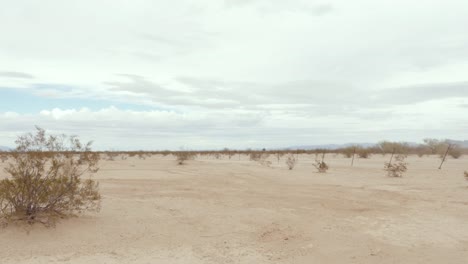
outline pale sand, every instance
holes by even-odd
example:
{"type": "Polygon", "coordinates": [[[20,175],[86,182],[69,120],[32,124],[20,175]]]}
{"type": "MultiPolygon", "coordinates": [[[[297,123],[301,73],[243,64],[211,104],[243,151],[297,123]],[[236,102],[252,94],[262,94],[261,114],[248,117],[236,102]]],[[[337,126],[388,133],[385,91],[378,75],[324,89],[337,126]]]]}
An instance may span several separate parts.
{"type": "Polygon", "coordinates": [[[0,263],[214,263],[455,263],[468,263],[468,183],[463,177],[463,171],[468,169],[468,157],[458,160],[449,159],[441,171],[437,170],[440,160],[436,157],[409,157],[409,170],[403,178],[387,178],[383,170],[383,162],[389,158],[376,155],[369,159],[356,160],[354,167],[350,167],[350,159],[326,156],[331,168],[327,174],[315,173],[312,166],[313,156],[302,155],[296,168],[291,171],[287,170],[283,159],[279,165],[272,156],[272,167],[264,167],[243,157],[240,161],[236,155],[230,160],[225,157],[221,160],[203,157],[178,167],[173,157],[155,156],[145,160],[131,158],[127,160],[103,161],[100,172],[94,177],[100,181],[103,198],[102,212],[62,221],[55,228],[47,229],[37,224],[29,233],[20,228],[11,226],[0,231],[0,263]]]}

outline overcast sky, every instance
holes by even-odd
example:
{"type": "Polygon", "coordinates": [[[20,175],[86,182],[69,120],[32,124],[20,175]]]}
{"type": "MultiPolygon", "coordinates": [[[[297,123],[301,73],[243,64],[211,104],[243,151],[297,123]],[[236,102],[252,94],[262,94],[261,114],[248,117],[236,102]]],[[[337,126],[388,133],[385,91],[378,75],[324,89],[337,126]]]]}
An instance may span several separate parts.
{"type": "Polygon", "coordinates": [[[151,0],[40,0],[0,0],[0,145],[13,146],[17,135],[34,130],[36,124],[53,133],[75,134],[86,140],[94,140],[96,149],[196,149],[280,147],[333,143],[360,142],[376,142],[382,139],[419,142],[426,137],[468,139],[468,0],[338,0],[334,1],[294,0],[181,0],[173,1],[151,0]]]}

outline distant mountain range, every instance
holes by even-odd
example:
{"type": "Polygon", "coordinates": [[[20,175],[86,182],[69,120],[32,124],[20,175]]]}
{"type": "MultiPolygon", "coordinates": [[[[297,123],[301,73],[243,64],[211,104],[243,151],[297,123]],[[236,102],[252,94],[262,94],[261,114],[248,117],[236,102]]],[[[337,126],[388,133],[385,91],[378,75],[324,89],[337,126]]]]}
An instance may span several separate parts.
{"type": "MultiPolygon", "coordinates": [[[[306,150],[321,149],[325,149],[332,150],[349,147],[352,146],[358,146],[367,148],[368,147],[372,147],[378,144],[376,143],[346,143],[344,144],[325,144],[313,145],[309,145],[293,146],[285,148],[287,149],[302,149],[306,150]]],[[[455,144],[463,148],[468,148],[468,140],[460,141],[462,140],[454,140],[448,139],[448,140],[451,144],[455,144]]],[[[410,146],[416,146],[423,143],[407,142],[410,146]]]]}
{"type": "Polygon", "coordinates": [[[449,139],[448,141],[453,144],[455,144],[463,148],[468,148],[468,140],[460,141],[462,140],[451,140],[449,139]]]}
{"type": "Polygon", "coordinates": [[[304,145],[287,147],[286,149],[301,149],[305,150],[322,149],[334,150],[337,149],[344,148],[352,146],[358,146],[367,148],[368,147],[372,147],[376,145],[375,143],[347,143],[345,144],[329,144],[309,145],[304,145]]]}
{"type": "MultiPolygon", "coordinates": [[[[302,149],[306,150],[321,149],[325,149],[332,150],[349,147],[352,146],[358,146],[367,148],[368,147],[372,147],[376,145],[378,143],[345,143],[343,144],[326,144],[308,145],[304,145],[292,146],[284,148],[284,149],[291,150],[302,149]]],[[[448,139],[449,142],[453,144],[457,144],[459,146],[463,148],[468,148],[468,140],[454,140],[448,139]]],[[[0,146],[0,151],[7,151],[12,150],[12,148],[4,146],[0,146]]],[[[405,142],[412,146],[416,146],[423,143],[405,142]]]]}

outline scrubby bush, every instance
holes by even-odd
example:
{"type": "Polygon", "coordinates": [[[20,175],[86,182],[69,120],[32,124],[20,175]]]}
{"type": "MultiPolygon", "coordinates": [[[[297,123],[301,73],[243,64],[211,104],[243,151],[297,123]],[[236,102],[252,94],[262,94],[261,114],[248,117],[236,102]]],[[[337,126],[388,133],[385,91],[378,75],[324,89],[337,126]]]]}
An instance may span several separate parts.
{"type": "Polygon", "coordinates": [[[292,170],[295,166],[297,162],[297,160],[295,156],[293,154],[289,154],[287,157],[286,161],[287,167],[288,165],[289,170],[292,170]]]}
{"type": "Polygon", "coordinates": [[[447,143],[442,140],[435,139],[431,138],[427,138],[423,140],[423,141],[426,146],[426,147],[430,149],[431,154],[439,154],[439,155],[444,152],[448,145],[447,143]]]}
{"type": "Polygon", "coordinates": [[[326,171],[330,168],[329,167],[323,160],[320,160],[316,159],[314,164],[313,165],[317,170],[319,173],[323,173],[328,172],[326,171]]]}
{"type": "Polygon", "coordinates": [[[281,157],[285,154],[282,152],[277,152],[276,155],[277,160],[278,164],[279,164],[281,157]]]}
{"type": "Polygon", "coordinates": [[[387,176],[392,177],[402,177],[405,172],[407,171],[407,167],[408,163],[405,162],[406,156],[406,155],[399,154],[394,158],[395,162],[392,163],[392,159],[384,164],[384,170],[387,172],[387,176]]]}
{"type": "Polygon", "coordinates": [[[381,141],[381,142],[378,143],[378,147],[380,150],[383,155],[393,153],[403,154],[407,154],[409,151],[410,147],[408,143],[400,142],[381,141]]]}
{"type": "Polygon", "coordinates": [[[107,154],[107,160],[110,161],[114,161],[117,156],[118,158],[119,154],[118,152],[111,151],[113,152],[109,152],[105,153],[107,154]]]}
{"type": "Polygon", "coordinates": [[[450,149],[448,153],[449,156],[455,159],[456,159],[460,158],[463,154],[461,148],[457,145],[453,145],[450,149]]]}
{"type": "Polygon", "coordinates": [[[176,158],[177,161],[179,165],[183,165],[185,161],[194,159],[195,158],[195,154],[191,152],[183,151],[179,152],[174,152],[173,154],[176,158]]]}
{"type": "Polygon", "coordinates": [[[8,160],[8,155],[5,153],[1,153],[0,155],[0,159],[2,162],[3,163],[8,160]]]}
{"type": "Polygon", "coordinates": [[[464,174],[465,179],[468,181],[468,171],[465,171],[464,174]]]}
{"type": "Polygon", "coordinates": [[[235,152],[230,150],[229,148],[224,148],[221,150],[221,154],[224,155],[226,155],[230,160],[235,154],[235,152]]]}
{"type": "Polygon", "coordinates": [[[251,152],[249,155],[250,160],[259,162],[261,165],[265,166],[269,166],[271,165],[271,161],[268,160],[269,156],[269,153],[263,152],[251,152]]]}
{"type": "Polygon", "coordinates": [[[15,151],[11,153],[11,160],[5,170],[9,177],[0,181],[0,220],[5,224],[15,221],[24,221],[31,224],[39,222],[49,226],[54,224],[57,219],[75,215],[87,210],[99,210],[101,197],[98,190],[98,183],[91,179],[83,179],[83,175],[96,173],[98,169],[99,154],[91,152],[91,142],[83,145],[76,136],[68,137],[64,135],[59,136],[47,135],[43,129],[37,128],[36,134],[28,134],[19,137],[16,141],[17,146],[15,151]]]}
{"type": "Polygon", "coordinates": [[[347,158],[353,158],[351,157],[355,154],[356,150],[357,147],[353,146],[349,146],[351,147],[347,147],[340,150],[341,153],[347,158]]]}
{"type": "Polygon", "coordinates": [[[359,158],[361,158],[366,159],[370,157],[371,153],[371,151],[369,149],[365,148],[358,148],[356,151],[357,154],[359,158]]]}

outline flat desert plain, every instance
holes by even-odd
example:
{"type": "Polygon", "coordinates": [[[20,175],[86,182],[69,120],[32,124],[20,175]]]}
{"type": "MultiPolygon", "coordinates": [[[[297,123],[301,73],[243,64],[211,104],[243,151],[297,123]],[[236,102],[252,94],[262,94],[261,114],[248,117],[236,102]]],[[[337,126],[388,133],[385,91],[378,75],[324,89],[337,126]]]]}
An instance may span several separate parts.
{"type": "MultiPolygon", "coordinates": [[[[99,180],[103,199],[101,213],[86,213],[80,217],[60,221],[54,229],[36,225],[31,228],[13,225],[0,230],[0,263],[194,263],[435,263],[468,263],[468,183],[463,176],[463,171],[468,169],[468,157],[447,160],[442,170],[437,169],[441,160],[437,157],[408,157],[409,169],[403,178],[390,178],[385,176],[382,165],[390,156],[373,155],[370,159],[357,159],[351,168],[349,159],[329,154],[326,159],[330,166],[328,173],[317,173],[312,165],[315,157],[311,155],[300,155],[296,169],[289,171],[283,159],[278,163],[272,155],[270,168],[248,160],[247,156],[227,158],[199,157],[179,167],[172,156],[155,156],[142,160],[133,157],[126,160],[102,161],[100,171],[93,177],[99,180]]],[[[2,168],[0,177],[6,177],[2,168]]]]}

